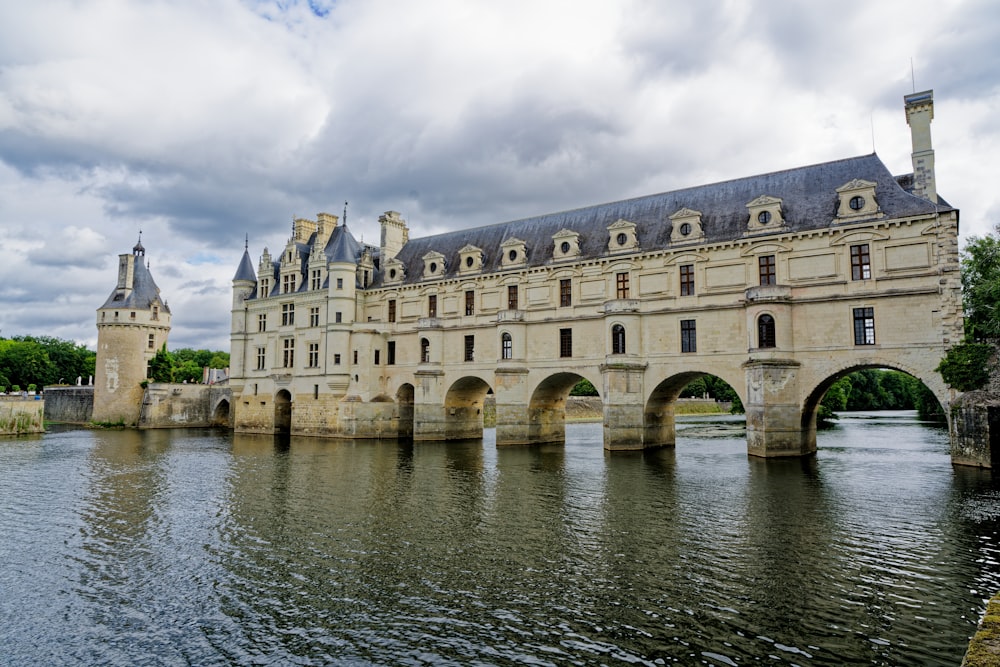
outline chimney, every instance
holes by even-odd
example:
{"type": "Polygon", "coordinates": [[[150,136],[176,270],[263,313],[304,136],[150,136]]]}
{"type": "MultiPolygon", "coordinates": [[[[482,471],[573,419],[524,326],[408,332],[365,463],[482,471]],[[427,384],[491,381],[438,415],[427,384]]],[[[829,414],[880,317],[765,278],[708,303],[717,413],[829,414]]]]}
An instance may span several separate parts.
{"type": "Polygon", "coordinates": [[[934,164],[934,152],[932,146],[930,127],[933,116],[933,91],[929,90],[904,96],[907,122],[911,129],[913,174],[914,180],[913,193],[934,203],[938,202],[936,187],[934,164]]]}

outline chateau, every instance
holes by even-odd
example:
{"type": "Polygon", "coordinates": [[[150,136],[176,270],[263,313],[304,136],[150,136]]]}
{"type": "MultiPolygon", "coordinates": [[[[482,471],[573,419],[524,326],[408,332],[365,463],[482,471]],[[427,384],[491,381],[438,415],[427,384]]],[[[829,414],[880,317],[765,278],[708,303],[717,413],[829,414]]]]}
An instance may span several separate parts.
{"type": "Polygon", "coordinates": [[[896,368],[920,378],[947,406],[950,392],[933,370],[948,347],[961,339],[962,320],[958,266],[958,211],[937,195],[930,130],[934,95],[929,91],[904,97],[913,145],[913,173],[895,178],[875,154],[411,240],[405,220],[393,210],[382,214],[379,246],[360,244],[336,215],[320,213],[316,220],[296,219],[288,244],[273,257],[266,248],[255,267],[246,249],[233,280],[231,371],[235,431],[359,438],[462,439],[482,436],[484,396],[496,395],[498,445],[558,442],[564,439],[565,398],[582,377],[598,388],[604,405],[604,440],[607,450],[674,445],[673,403],[688,381],[710,372],[733,386],[747,409],[748,452],[760,456],[798,456],[815,451],[815,412],[826,389],[839,378],[861,368],[896,368]]]}

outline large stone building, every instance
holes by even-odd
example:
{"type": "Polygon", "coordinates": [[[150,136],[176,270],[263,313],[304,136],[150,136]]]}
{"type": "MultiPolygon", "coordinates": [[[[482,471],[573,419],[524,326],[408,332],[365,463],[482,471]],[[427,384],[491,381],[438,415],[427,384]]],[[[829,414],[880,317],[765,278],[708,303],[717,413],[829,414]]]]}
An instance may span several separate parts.
{"type": "Polygon", "coordinates": [[[139,420],[144,390],[141,384],[148,378],[148,364],[157,351],[166,344],[170,328],[170,310],[163,300],[146,263],[145,249],[139,240],[131,252],[119,255],[117,284],[102,306],[97,311],[98,335],[92,420],[99,423],[121,423],[135,426],[139,420]]]}
{"type": "Polygon", "coordinates": [[[236,431],[343,437],[410,437],[421,440],[479,437],[484,397],[495,393],[498,445],[561,441],[564,433],[564,402],[573,384],[585,377],[599,390],[604,404],[604,441],[608,449],[630,449],[674,444],[673,404],[684,385],[706,372],[721,377],[734,387],[747,409],[748,451],[761,456],[803,455],[815,449],[815,411],[825,391],[839,377],[864,367],[897,368],[920,378],[946,404],[950,393],[933,369],[948,346],[961,338],[956,209],[937,196],[930,131],[934,100],[930,91],[904,98],[913,142],[913,173],[896,178],[874,154],[412,240],[398,212],[381,215],[381,245],[361,245],[335,215],[296,220],[287,245],[274,257],[265,249],[256,268],[246,250],[233,281],[231,376],[236,431]]]}

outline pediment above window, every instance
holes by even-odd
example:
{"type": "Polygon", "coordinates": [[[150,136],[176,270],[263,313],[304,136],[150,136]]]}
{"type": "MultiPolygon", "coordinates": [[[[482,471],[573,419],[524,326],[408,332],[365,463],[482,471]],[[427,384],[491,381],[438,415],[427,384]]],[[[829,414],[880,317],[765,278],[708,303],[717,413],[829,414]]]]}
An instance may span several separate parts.
{"type": "Polygon", "coordinates": [[[424,264],[423,279],[439,278],[444,276],[445,272],[445,258],[443,254],[435,251],[430,251],[422,257],[424,264]]]}
{"type": "Polygon", "coordinates": [[[563,229],[552,236],[554,244],[553,251],[553,259],[557,261],[575,259],[581,255],[579,237],[578,233],[567,229],[563,229]]]}
{"type": "Polygon", "coordinates": [[[837,214],[837,220],[876,216],[881,213],[880,208],[875,196],[877,183],[859,179],[854,179],[836,189],[839,199],[837,214]]]}
{"type": "Polygon", "coordinates": [[[523,240],[512,237],[502,243],[501,248],[502,252],[501,265],[503,268],[507,268],[525,265],[527,260],[527,251],[526,244],[523,240]]]}
{"type": "Polygon", "coordinates": [[[460,260],[459,273],[463,274],[479,272],[482,271],[484,254],[482,249],[470,244],[467,244],[459,250],[460,260]]]}
{"type": "Polygon", "coordinates": [[[674,245],[704,241],[704,235],[701,218],[702,213],[685,207],[672,214],[669,218],[673,224],[671,235],[671,244],[674,245]]]}
{"type": "Polygon", "coordinates": [[[388,284],[394,284],[402,282],[405,277],[405,265],[400,260],[393,258],[386,262],[383,281],[388,284]]]}
{"type": "Polygon", "coordinates": [[[766,195],[762,195],[746,204],[749,214],[747,225],[747,233],[776,231],[785,227],[782,208],[782,199],[766,195]]]}
{"type": "Polygon", "coordinates": [[[637,229],[636,224],[623,219],[619,219],[607,227],[609,233],[608,250],[613,253],[636,251],[639,247],[637,236],[637,229]]]}

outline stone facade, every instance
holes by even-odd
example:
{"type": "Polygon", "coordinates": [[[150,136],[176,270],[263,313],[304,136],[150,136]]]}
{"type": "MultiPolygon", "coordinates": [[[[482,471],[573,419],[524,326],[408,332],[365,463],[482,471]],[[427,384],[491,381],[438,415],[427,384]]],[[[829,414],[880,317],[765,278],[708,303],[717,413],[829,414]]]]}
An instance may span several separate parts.
{"type": "Polygon", "coordinates": [[[61,423],[88,424],[92,419],[94,403],[94,388],[91,384],[83,386],[54,386],[46,387],[44,392],[45,400],[44,419],[48,421],[61,423]]]}
{"type": "Polygon", "coordinates": [[[216,426],[227,427],[231,426],[230,411],[231,395],[228,386],[169,383],[150,383],[144,393],[141,410],[137,425],[139,428],[208,427],[216,426]]]}
{"type": "Polygon", "coordinates": [[[841,376],[863,368],[896,368],[920,378],[946,406],[952,396],[934,369],[947,347],[961,339],[962,320],[958,268],[958,211],[936,196],[929,128],[933,98],[929,92],[906,98],[907,119],[913,136],[915,176],[893,177],[875,154],[414,240],[398,212],[383,214],[380,246],[360,245],[335,215],[295,220],[292,238],[275,258],[265,249],[256,268],[246,250],[233,281],[231,352],[234,426],[237,431],[344,437],[412,437],[418,441],[480,437],[485,396],[495,394],[498,445],[563,441],[567,393],[582,377],[592,382],[603,398],[605,448],[630,449],[674,445],[674,403],[685,384],[705,373],[721,377],[737,391],[747,409],[748,452],[761,456],[799,456],[815,450],[815,412],[826,389],[841,376]]]}
{"type": "Polygon", "coordinates": [[[96,361],[93,421],[100,423],[119,423],[132,426],[137,424],[143,397],[142,383],[148,376],[148,364],[157,351],[166,344],[170,328],[170,310],[162,298],[145,262],[145,250],[140,241],[134,247],[132,253],[119,255],[117,285],[106,301],[97,311],[98,340],[96,361]]]}

